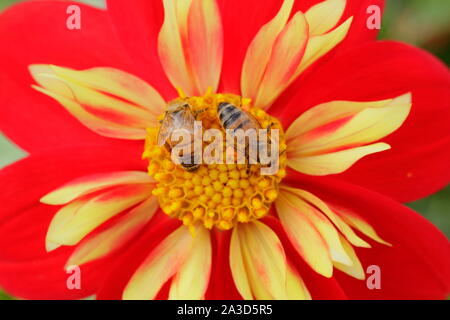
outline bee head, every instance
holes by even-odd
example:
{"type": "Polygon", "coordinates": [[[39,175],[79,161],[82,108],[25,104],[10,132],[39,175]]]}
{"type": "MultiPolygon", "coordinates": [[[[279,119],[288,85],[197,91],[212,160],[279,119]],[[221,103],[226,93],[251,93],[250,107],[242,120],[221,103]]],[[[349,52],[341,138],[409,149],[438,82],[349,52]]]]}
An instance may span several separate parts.
{"type": "Polygon", "coordinates": [[[190,106],[188,102],[180,100],[177,100],[173,101],[167,106],[166,113],[172,113],[177,111],[181,111],[187,108],[190,108],[190,106]]]}
{"type": "Polygon", "coordinates": [[[226,102],[222,102],[218,105],[218,109],[219,113],[220,113],[222,109],[229,105],[230,104],[226,102]]]}

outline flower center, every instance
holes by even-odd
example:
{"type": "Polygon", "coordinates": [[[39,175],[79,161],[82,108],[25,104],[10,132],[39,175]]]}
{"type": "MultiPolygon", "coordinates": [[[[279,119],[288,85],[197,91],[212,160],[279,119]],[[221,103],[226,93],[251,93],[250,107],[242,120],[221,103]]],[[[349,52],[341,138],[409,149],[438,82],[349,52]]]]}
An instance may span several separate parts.
{"type": "MultiPolygon", "coordinates": [[[[224,117],[220,118],[219,105],[226,103],[238,107],[241,112],[255,120],[259,130],[272,131],[278,128],[277,160],[278,170],[272,174],[263,174],[262,168],[268,165],[261,164],[259,156],[256,161],[250,161],[246,151],[245,163],[235,164],[225,159],[228,146],[223,146],[223,161],[208,163],[201,163],[192,170],[182,163],[176,164],[171,156],[171,149],[167,144],[163,146],[157,144],[165,117],[169,116],[169,108],[160,118],[161,125],[156,128],[149,128],[144,151],[143,158],[149,161],[148,174],[156,180],[157,186],[152,192],[158,199],[162,210],[171,217],[180,219],[185,225],[192,227],[198,224],[202,224],[209,229],[215,227],[222,230],[232,229],[237,223],[244,223],[259,219],[267,215],[271,204],[278,196],[278,185],[286,173],[286,147],[284,133],[278,120],[270,116],[261,109],[252,106],[249,99],[244,99],[234,94],[214,94],[208,91],[204,96],[186,97],[181,93],[179,98],[170,103],[169,106],[178,101],[188,105],[191,113],[195,116],[195,120],[201,123],[203,132],[209,129],[218,129],[225,137],[231,120],[226,123],[224,117]]],[[[204,151],[212,142],[206,142],[202,138],[201,147],[204,151]]],[[[272,138],[269,132],[267,141],[272,138]]],[[[236,115],[233,120],[239,121],[236,115]]]]}

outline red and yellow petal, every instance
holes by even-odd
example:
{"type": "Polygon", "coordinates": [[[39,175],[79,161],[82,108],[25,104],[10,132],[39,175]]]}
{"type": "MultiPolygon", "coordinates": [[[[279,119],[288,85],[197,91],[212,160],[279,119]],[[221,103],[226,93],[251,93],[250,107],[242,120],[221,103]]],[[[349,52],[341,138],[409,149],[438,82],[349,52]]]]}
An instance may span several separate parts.
{"type": "MultiPolygon", "coordinates": [[[[267,1],[258,3],[258,10],[254,10],[254,4],[250,1],[227,0],[225,1],[218,1],[222,16],[224,28],[224,65],[221,83],[223,91],[240,94],[239,82],[241,78],[241,70],[248,48],[263,25],[271,21],[279,11],[284,2],[283,0],[267,1]],[[241,27],[244,20],[246,23],[245,28],[241,27]]],[[[369,30],[366,26],[367,15],[366,10],[369,5],[378,5],[382,9],[384,5],[384,0],[345,0],[345,8],[342,14],[342,0],[339,4],[338,1],[305,0],[294,2],[292,12],[296,13],[300,10],[305,13],[312,10],[309,14],[313,26],[319,24],[317,21],[318,13],[322,15],[327,12],[332,11],[332,18],[328,17],[321,21],[327,21],[327,28],[317,29],[321,31],[327,30],[323,35],[317,35],[316,44],[311,45],[309,55],[317,54],[317,58],[328,52],[333,46],[340,44],[335,50],[344,50],[362,43],[375,40],[378,30],[369,30]],[[329,39],[333,45],[328,49],[326,45],[329,39]],[[311,50],[314,48],[323,48],[326,50],[311,50]],[[311,8],[318,5],[320,10],[311,8]],[[331,30],[327,29],[334,24],[331,30]],[[354,20],[349,20],[352,16],[354,20]],[[337,26],[337,31],[333,32],[337,26]]],[[[286,96],[293,96],[291,92],[286,96]]]]}
{"type": "Polygon", "coordinates": [[[150,198],[129,211],[126,215],[122,216],[116,223],[107,229],[85,239],[79,244],[71,255],[66,264],[67,266],[74,265],[81,265],[91,261],[99,259],[112,253],[120,248],[141,231],[154,215],[159,207],[156,197],[150,197],[150,198]]]}
{"type": "Polygon", "coordinates": [[[385,5],[385,0],[347,0],[344,12],[341,18],[340,24],[341,23],[349,18],[347,17],[353,16],[354,18],[348,34],[341,44],[336,50],[343,52],[349,48],[356,47],[362,44],[372,42],[376,40],[380,30],[376,28],[370,30],[367,26],[367,19],[369,15],[366,10],[371,6],[376,6],[380,8],[380,12],[382,16],[385,5]]]}
{"type": "Polygon", "coordinates": [[[310,8],[304,13],[309,27],[309,37],[306,49],[301,64],[297,66],[296,70],[289,81],[289,83],[293,82],[299,75],[317,60],[331,51],[346,38],[353,20],[353,16],[349,17],[342,24],[337,25],[343,15],[344,10],[347,4],[347,0],[327,0],[318,3],[310,8]]]}
{"type": "Polygon", "coordinates": [[[343,23],[337,28],[330,32],[325,34],[313,36],[310,37],[301,63],[295,72],[290,80],[292,82],[305,70],[315,62],[333,49],[344,40],[350,28],[350,26],[353,20],[353,16],[343,23]]]}
{"type": "Polygon", "coordinates": [[[192,67],[193,74],[196,84],[198,92],[205,93],[210,87],[214,92],[218,88],[222,66],[223,58],[223,32],[220,12],[216,0],[193,0],[191,8],[189,12],[187,29],[188,35],[189,49],[189,55],[192,67]]]}
{"type": "Polygon", "coordinates": [[[207,292],[205,294],[205,299],[221,300],[225,299],[230,300],[239,300],[243,298],[237,289],[233,279],[230,263],[230,242],[232,231],[212,232],[211,236],[212,244],[212,267],[210,281],[207,292]]]}
{"type": "Polygon", "coordinates": [[[390,146],[384,143],[376,143],[370,145],[348,149],[340,151],[332,152],[326,154],[301,157],[297,158],[293,158],[290,162],[291,167],[306,174],[319,176],[340,173],[347,170],[355,163],[359,160],[368,155],[390,149],[390,146]]]}
{"type": "Polygon", "coordinates": [[[169,293],[169,299],[177,300],[190,299],[204,299],[205,294],[209,284],[212,264],[212,250],[210,238],[210,231],[202,227],[200,227],[195,234],[189,256],[177,272],[172,280],[169,293]]]}
{"type": "Polygon", "coordinates": [[[160,60],[166,74],[175,88],[181,88],[187,95],[193,95],[197,93],[195,85],[188,61],[187,61],[183,44],[187,41],[181,37],[187,35],[186,27],[187,23],[188,9],[186,9],[186,4],[191,4],[191,1],[177,1],[164,0],[164,23],[161,28],[158,38],[158,52],[160,60]]]}
{"type": "Polygon", "coordinates": [[[108,15],[117,38],[116,43],[123,47],[133,67],[133,73],[152,85],[164,98],[167,101],[174,99],[177,95],[176,91],[173,87],[164,71],[158,55],[158,45],[157,38],[164,20],[164,10],[162,1],[133,0],[106,0],[107,7],[106,14],[108,15]]]}
{"type": "MultiPolygon", "coordinates": [[[[48,300],[63,299],[77,299],[86,298],[95,294],[98,290],[100,285],[99,281],[104,275],[104,270],[113,262],[115,257],[111,256],[107,259],[99,260],[93,263],[80,268],[80,273],[82,276],[82,287],[78,290],[69,289],[67,285],[67,281],[71,275],[64,270],[64,265],[67,259],[70,254],[70,250],[52,255],[48,255],[30,260],[24,261],[0,261],[0,281],[2,284],[2,289],[6,291],[11,295],[17,298],[26,299],[48,300]]],[[[36,211],[28,213],[38,216],[36,211]]]]}
{"type": "Polygon", "coordinates": [[[343,13],[346,4],[346,0],[328,0],[315,5],[304,14],[300,11],[295,12],[289,24],[286,25],[294,5],[293,1],[285,0],[277,15],[260,29],[249,46],[243,64],[241,79],[241,91],[243,96],[250,98],[257,107],[268,108],[285,89],[307,68],[338,45],[346,36],[353,18],[349,18],[335,29],[331,31],[340,19],[343,13]]]}
{"type": "MultiPolygon", "coordinates": [[[[218,3],[220,10],[222,19],[224,34],[224,52],[223,69],[221,77],[220,91],[241,94],[241,76],[243,63],[247,53],[247,49],[262,26],[266,24],[276,16],[283,4],[285,0],[265,1],[258,2],[258,10],[255,10],[255,5],[252,1],[230,0],[219,0],[218,3]]],[[[300,3],[300,0],[295,3],[300,3]]]]}
{"type": "MultiPolygon", "coordinates": [[[[179,228],[181,223],[177,220],[168,218],[165,214],[160,211],[156,214],[149,225],[133,239],[133,245],[129,245],[106,271],[104,275],[104,278],[97,293],[97,299],[103,300],[105,299],[109,300],[111,299],[118,300],[122,299],[125,288],[136,271],[155,249],[171,234],[179,228]]],[[[167,282],[163,287],[163,292],[160,291],[157,297],[159,299],[167,299],[168,295],[167,282]]]]}
{"type": "Polygon", "coordinates": [[[390,148],[386,143],[372,143],[396,131],[407,118],[411,108],[411,96],[407,94],[390,100],[362,103],[338,101],[323,104],[310,109],[293,122],[286,132],[288,151],[288,165],[300,172],[311,175],[324,175],[341,173],[351,167],[356,161],[369,154],[386,150],[390,148]]]}
{"type": "Polygon", "coordinates": [[[278,105],[285,110],[280,117],[285,126],[289,126],[298,116],[314,106],[331,101],[347,100],[352,101],[372,101],[390,99],[411,91],[412,107],[408,118],[400,129],[382,140],[391,146],[391,150],[370,156],[354,165],[351,169],[338,176],[344,180],[361,185],[404,202],[411,201],[433,193],[448,184],[450,171],[449,134],[450,116],[448,104],[450,100],[450,74],[447,67],[428,53],[404,44],[386,41],[367,44],[331,59],[319,69],[302,80],[302,86],[297,86],[295,91],[289,90],[276,102],[277,106],[270,110],[279,112],[278,105]]]}
{"type": "Polygon", "coordinates": [[[304,281],[298,271],[293,267],[291,263],[288,263],[286,273],[286,286],[287,300],[311,300],[311,295],[304,281]]]}
{"type": "Polygon", "coordinates": [[[312,205],[321,211],[335,226],[351,243],[352,245],[360,247],[370,248],[370,244],[369,244],[355,233],[350,226],[345,223],[328,205],[321,199],[312,193],[301,189],[291,188],[287,186],[283,186],[283,189],[285,189],[291,193],[312,205]]]}
{"type": "Polygon", "coordinates": [[[309,293],[297,272],[292,269],[289,265],[282,245],[276,234],[267,226],[260,222],[256,221],[250,223],[240,224],[233,229],[230,246],[230,264],[231,270],[236,287],[244,299],[305,299],[309,297],[309,293]],[[286,285],[289,278],[290,284],[286,285]]]}
{"type": "Polygon", "coordinates": [[[81,290],[69,290],[65,284],[69,274],[63,269],[74,248],[61,248],[50,253],[45,251],[45,237],[49,224],[58,208],[38,203],[39,199],[45,194],[70,180],[83,176],[99,172],[125,170],[136,170],[144,167],[138,158],[123,157],[134,153],[133,148],[126,147],[110,149],[109,145],[103,146],[99,145],[89,147],[74,147],[70,149],[56,149],[42,153],[36,153],[5,168],[0,171],[0,180],[2,192],[0,198],[3,204],[0,216],[1,222],[0,229],[3,236],[2,245],[0,249],[0,281],[4,289],[15,296],[30,299],[58,299],[79,298],[91,295],[97,291],[105,271],[114,260],[114,255],[86,265],[81,267],[83,285],[81,290]],[[46,291],[42,289],[45,284],[46,291]]]}
{"type": "Polygon", "coordinates": [[[294,0],[285,0],[278,13],[272,20],[261,27],[261,28],[252,41],[248,48],[242,68],[241,85],[242,96],[255,100],[258,93],[259,87],[270,59],[274,45],[279,35],[284,28],[290,16],[294,0]]]}
{"type": "Polygon", "coordinates": [[[382,239],[377,233],[376,231],[366,220],[356,213],[349,210],[345,208],[340,207],[330,206],[333,210],[336,213],[349,225],[371,239],[381,244],[390,246],[391,244],[382,239]]]}
{"type": "Polygon", "coordinates": [[[84,176],[88,176],[102,172],[129,171],[145,170],[145,163],[139,158],[142,152],[141,147],[119,144],[114,149],[108,144],[68,148],[56,148],[44,152],[36,153],[1,170],[2,195],[5,199],[2,212],[2,221],[4,222],[18,214],[22,210],[37,204],[42,197],[68,182],[84,176]]]}
{"type": "Polygon", "coordinates": [[[282,244],[286,254],[290,261],[290,266],[294,268],[296,272],[301,275],[304,280],[312,299],[348,299],[335,277],[327,278],[313,270],[305,261],[293,245],[286,232],[279,220],[273,216],[269,216],[263,219],[263,222],[272,229],[280,240],[282,244]]]}
{"type": "Polygon", "coordinates": [[[99,174],[95,174],[78,178],[65,184],[42,197],[40,201],[43,203],[53,205],[58,205],[67,204],[67,203],[85,195],[104,189],[120,185],[135,184],[149,184],[154,182],[144,171],[120,171],[118,172],[112,172],[99,174]]]}
{"type": "Polygon", "coordinates": [[[95,132],[103,136],[123,139],[144,139],[146,135],[146,128],[157,124],[157,118],[163,111],[165,103],[159,94],[149,85],[138,78],[119,70],[108,68],[95,68],[81,71],[50,65],[30,65],[30,72],[39,86],[32,86],[37,90],[55,99],[76,118],[86,126],[95,132]]]}
{"type": "Polygon", "coordinates": [[[308,40],[308,25],[304,16],[301,12],[297,12],[286,25],[273,44],[273,49],[264,74],[260,82],[258,92],[253,103],[254,105],[262,108],[271,105],[272,103],[286,87],[290,80],[294,75],[296,70],[303,58],[308,40]]]}
{"type": "Polygon", "coordinates": [[[209,0],[201,1],[197,0],[183,1],[179,0],[173,1],[163,0],[165,16],[164,21],[158,37],[158,53],[165,72],[175,88],[179,88],[189,96],[203,94],[210,86],[214,92],[217,89],[222,66],[223,46],[223,33],[219,10],[215,0],[209,0]]]}
{"type": "Polygon", "coordinates": [[[210,273],[211,257],[210,231],[202,227],[198,228],[194,238],[187,227],[181,226],[160,243],[139,267],[133,275],[124,290],[123,295],[123,299],[154,299],[160,290],[164,283],[173,277],[170,287],[169,298],[176,299],[201,299],[206,291],[210,273]],[[201,277],[196,276],[200,273],[201,277]]]}
{"type": "Polygon", "coordinates": [[[308,264],[317,272],[327,277],[331,277],[333,272],[333,260],[351,264],[350,259],[343,248],[337,231],[330,221],[323,214],[303,200],[286,190],[280,192],[280,195],[275,204],[278,216],[293,244],[308,264]]]}
{"type": "Polygon", "coordinates": [[[53,218],[48,230],[46,238],[46,242],[50,244],[49,249],[53,248],[55,244],[62,245],[75,245],[90,232],[117,214],[138,204],[149,198],[154,185],[150,184],[138,184],[136,185],[129,185],[119,186],[91,196],[86,196],[76,200],[61,208],[53,218]]]}
{"type": "Polygon", "coordinates": [[[352,47],[356,47],[366,42],[371,42],[375,41],[380,29],[369,29],[367,26],[367,19],[369,16],[366,9],[371,6],[379,6],[382,15],[384,7],[385,0],[328,0],[324,1],[320,0],[309,0],[305,1],[296,1],[296,7],[306,13],[312,18],[318,18],[322,15],[327,14],[329,21],[317,20],[311,21],[312,25],[316,21],[322,26],[317,30],[323,31],[326,30],[324,34],[331,31],[346,22],[352,17],[352,21],[346,36],[335,50],[331,51],[330,56],[335,53],[342,52],[352,47]]]}
{"type": "Polygon", "coordinates": [[[323,276],[330,278],[333,272],[333,265],[327,244],[320,233],[312,223],[301,215],[292,215],[288,207],[283,206],[287,201],[280,200],[277,204],[277,210],[281,213],[280,220],[284,226],[294,246],[307,263],[317,272],[323,276]]]}
{"type": "MultiPolygon", "coordinates": [[[[313,270],[326,277],[332,277],[334,267],[358,279],[364,279],[365,275],[362,269],[361,264],[352,246],[370,248],[371,246],[357,235],[350,227],[357,224],[349,225],[342,219],[322,200],[310,193],[300,189],[293,188],[283,185],[280,189],[280,194],[275,204],[280,221],[291,243],[298,253],[313,270]]],[[[380,242],[387,244],[380,238],[369,224],[360,218],[358,226],[363,228],[367,233],[376,238],[380,242]]]]}
{"type": "Polygon", "coordinates": [[[326,0],[315,5],[308,9],[305,14],[306,18],[308,22],[310,35],[313,36],[321,35],[326,33],[335,27],[341,18],[343,13],[346,6],[346,0],[326,0]]]}
{"type": "Polygon", "coordinates": [[[74,3],[81,7],[83,17],[82,28],[75,32],[65,27],[65,20],[60,19],[67,16],[66,9],[72,2],[33,1],[18,4],[3,11],[0,17],[0,33],[2,37],[2,45],[0,49],[0,67],[3,71],[0,75],[0,104],[0,129],[16,143],[27,151],[37,151],[54,147],[70,146],[103,143],[106,139],[97,135],[82,125],[56,102],[31,88],[33,81],[27,67],[32,64],[50,63],[77,69],[86,69],[101,66],[110,67],[132,73],[128,59],[121,48],[110,25],[106,12],[78,3],[74,3]]]}
{"type": "Polygon", "coordinates": [[[351,259],[351,263],[349,265],[348,263],[344,264],[340,262],[334,261],[333,263],[334,267],[352,277],[359,280],[364,280],[366,276],[365,277],[365,272],[359,259],[354,249],[350,243],[342,236],[340,236],[341,243],[346,252],[348,257],[351,259]]]}
{"type": "MultiPolygon", "coordinates": [[[[302,177],[302,187],[306,188],[321,198],[326,199],[337,212],[343,208],[348,212],[355,212],[375,230],[380,237],[391,245],[379,244],[372,241],[373,246],[369,249],[356,247],[355,251],[365,271],[369,265],[379,266],[381,271],[381,290],[369,290],[364,281],[355,280],[347,275],[336,273],[335,276],[349,297],[355,299],[442,299],[447,297],[450,290],[450,244],[447,238],[432,224],[415,212],[391,199],[361,187],[330,178],[320,182],[316,178],[302,177]]],[[[292,180],[291,185],[299,185],[292,180]]]]}

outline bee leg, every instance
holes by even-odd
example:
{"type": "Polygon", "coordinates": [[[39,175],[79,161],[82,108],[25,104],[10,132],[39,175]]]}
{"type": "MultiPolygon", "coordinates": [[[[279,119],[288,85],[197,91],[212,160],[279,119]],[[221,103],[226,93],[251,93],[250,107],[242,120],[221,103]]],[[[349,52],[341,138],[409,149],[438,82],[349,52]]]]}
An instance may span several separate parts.
{"type": "Polygon", "coordinates": [[[210,108],[208,107],[201,109],[194,112],[194,116],[196,119],[198,115],[204,112],[210,108]]]}
{"type": "Polygon", "coordinates": [[[171,152],[171,148],[170,144],[166,141],[164,144],[165,149],[170,153],[171,152]]]}
{"type": "Polygon", "coordinates": [[[272,121],[271,124],[266,128],[267,134],[267,145],[269,146],[271,143],[271,130],[274,124],[272,121]]]}
{"type": "Polygon", "coordinates": [[[271,124],[266,128],[268,134],[269,134],[271,130],[274,125],[274,122],[269,123],[271,124]]]}

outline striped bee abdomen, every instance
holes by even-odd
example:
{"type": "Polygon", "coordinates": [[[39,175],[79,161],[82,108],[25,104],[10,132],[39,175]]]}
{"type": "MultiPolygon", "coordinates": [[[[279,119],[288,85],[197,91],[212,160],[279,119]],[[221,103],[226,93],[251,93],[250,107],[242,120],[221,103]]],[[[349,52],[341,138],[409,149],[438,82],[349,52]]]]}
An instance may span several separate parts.
{"type": "Polygon", "coordinates": [[[222,126],[226,130],[233,130],[233,132],[240,129],[244,130],[253,129],[259,129],[260,127],[257,121],[251,117],[251,115],[244,111],[240,108],[232,104],[228,103],[221,103],[218,107],[218,112],[219,120],[222,126]]]}

